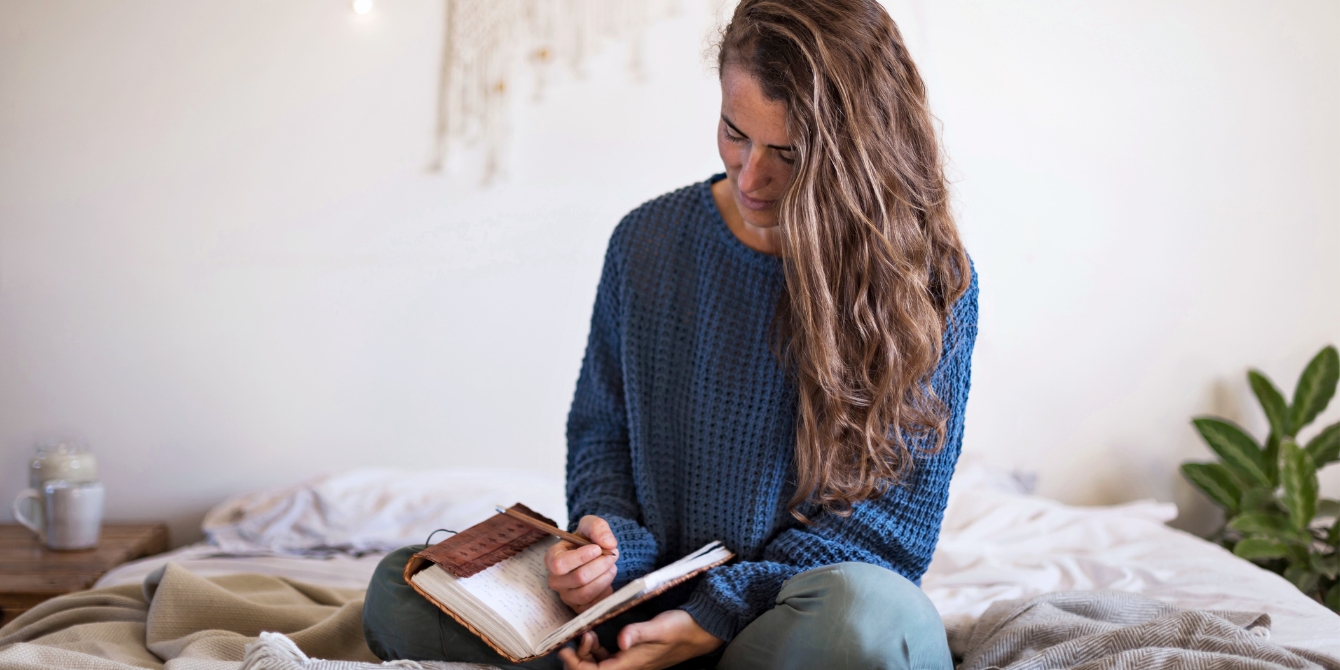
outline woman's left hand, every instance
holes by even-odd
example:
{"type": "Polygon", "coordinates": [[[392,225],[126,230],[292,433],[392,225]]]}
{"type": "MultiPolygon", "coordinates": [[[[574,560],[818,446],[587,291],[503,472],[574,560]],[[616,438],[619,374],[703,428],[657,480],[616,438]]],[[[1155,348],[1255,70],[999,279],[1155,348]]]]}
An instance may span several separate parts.
{"type": "Polygon", "coordinates": [[[628,625],[621,630],[617,638],[620,650],[617,654],[611,655],[601,647],[594,632],[584,634],[576,651],[566,646],[558,652],[567,670],[659,670],[710,652],[719,647],[723,641],[702,629],[686,611],[677,609],[664,612],[645,622],[628,625]]]}

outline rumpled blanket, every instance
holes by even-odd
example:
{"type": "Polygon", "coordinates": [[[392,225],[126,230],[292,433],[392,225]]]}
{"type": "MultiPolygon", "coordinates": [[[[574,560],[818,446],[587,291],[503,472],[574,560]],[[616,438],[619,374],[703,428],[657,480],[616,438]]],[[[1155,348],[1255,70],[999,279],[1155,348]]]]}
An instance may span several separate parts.
{"type": "MultiPolygon", "coordinates": [[[[309,660],[324,659],[371,664],[381,663],[366,646],[361,625],[363,590],[325,588],[271,576],[246,573],[205,579],[169,563],[142,583],[85,591],[53,599],[29,610],[0,630],[0,668],[7,670],[65,669],[70,670],[240,670],[251,645],[250,670],[281,668],[361,667],[309,660]],[[264,631],[284,634],[292,645],[255,644],[264,631]]],[[[454,668],[475,667],[452,664],[412,664],[419,667],[454,668]]]]}
{"type": "Polygon", "coordinates": [[[1256,613],[1188,611],[1135,594],[1108,592],[1062,592],[1029,599],[994,602],[970,630],[950,635],[951,650],[963,659],[957,670],[1049,670],[1067,668],[1082,670],[1170,669],[1187,670],[1340,670],[1340,661],[1314,652],[1275,645],[1269,641],[1269,615],[1256,613]]]}
{"type": "MultiPolygon", "coordinates": [[[[380,665],[365,644],[361,624],[363,590],[319,587],[274,576],[247,574],[202,578],[170,562],[139,585],[125,585],[76,593],[47,601],[0,629],[0,669],[151,670],[357,670],[394,667],[400,670],[461,670],[480,667],[462,664],[397,662],[380,665]]],[[[1340,670],[1340,661],[1315,652],[1279,646],[1269,642],[1269,616],[1255,613],[1187,611],[1132,593],[1068,592],[994,603],[974,626],[949,630],[951,650],[963,659],[957,670],[1050,670],[1069,667],[1084,670],[1168,669],[1191,670],[1340,670]]]]}

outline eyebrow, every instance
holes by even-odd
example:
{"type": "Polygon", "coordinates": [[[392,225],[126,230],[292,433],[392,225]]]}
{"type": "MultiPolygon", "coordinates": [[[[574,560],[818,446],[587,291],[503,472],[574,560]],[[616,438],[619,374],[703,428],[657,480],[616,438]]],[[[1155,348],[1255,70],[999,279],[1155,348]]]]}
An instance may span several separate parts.
{"type": "MultiPolygon", "coordinates": [[[[748,139],[748,135],[742,131],[724,114],[721,115],[722,120],[737,134],[748,139]]],[[[794,151],[793,146],[765,145],[766,147],[781,151],[794,151]]]]}

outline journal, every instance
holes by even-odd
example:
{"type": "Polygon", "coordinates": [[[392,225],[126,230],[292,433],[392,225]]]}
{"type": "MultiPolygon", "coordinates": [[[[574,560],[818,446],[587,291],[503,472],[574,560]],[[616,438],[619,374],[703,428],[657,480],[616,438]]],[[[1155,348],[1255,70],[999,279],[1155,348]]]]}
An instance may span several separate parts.
{"type": "MultiPolygon", "coordinates": [[[[404,568],[406,583],[514,663],[541,657],[603,622],[672,587],[733,558],[733,554],[718,542],[713,542],[683,558],[631,582],[583,612],[576,615],[548,585],[548,573],[543,560],[546,550],[560,539],[533,526],[502,514],[498,514],[414,555],[404,568]]],[[[509,509],[553,525],[552,521],[518,503],[509,509]]]]}

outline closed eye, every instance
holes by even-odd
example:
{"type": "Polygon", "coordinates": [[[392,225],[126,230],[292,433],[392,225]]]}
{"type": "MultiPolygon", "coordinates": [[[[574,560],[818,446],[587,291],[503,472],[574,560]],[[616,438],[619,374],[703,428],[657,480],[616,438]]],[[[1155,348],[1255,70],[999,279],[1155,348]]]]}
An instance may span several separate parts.
{"type": "MultiPolygon", "coordinates": [[[[723,115],[722,117],[723,125],[723,131],[727,140],[737,144],[746,142],[749,138],[742,133],[730,120],[723,115]]],[[[778,157],[784,162],[788,164],[795,164],[795,155],[794,150],[791,146],[765,145],[776,152],[778,157]]]]}

